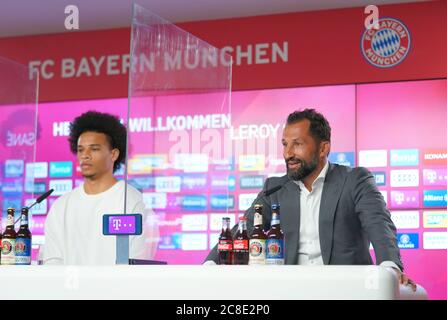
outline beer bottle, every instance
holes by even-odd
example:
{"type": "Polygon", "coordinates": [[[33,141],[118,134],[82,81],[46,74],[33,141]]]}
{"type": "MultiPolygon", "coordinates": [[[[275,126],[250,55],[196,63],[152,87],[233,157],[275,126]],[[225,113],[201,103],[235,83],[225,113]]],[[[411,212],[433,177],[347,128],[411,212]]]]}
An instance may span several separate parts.
{"type": "Polygon", "coordinates": [[[283,232],[280,225],[280,204],[272,204],[272,214],[271,227],[267,234],[266,249],[266,264],[273,264],[280,265],[284,264],[284,237],[283,232]]]}
{"type": "Polygon", "coordinates": [[[28,222],[28,213],[29,209],[25,206],[21,211],[21,225],[19,231],[17,232],[17,236],[15,246],[15,253],[16,265],[31,265],[31,249],[32,235],[29,229],[28,222]]]}
{"type": "Polygon", "coordinates": [[[239,223],[238,230],[235,236],[233,245],[234,253],[234,265],[247,265],[249,258],[249,240],[247,232],[246,217],[242,216],[239,219],[239,223]]]}
{"type": "Polygon", "coordinates": [[[230,229],[230,218],[224,217],[222,220],[222,231],[219,238],[218,247],[218,263],[225,265],[231,265],[233,262],[233,240],[230,229]]]}
{"type": "Polygon", "coordinates": [[[7,225],[2,237],[1,260],[1,265],[15,265],[15,249],[16,233],[14,227],[14,216],[15,210],[12,208],[7,208],[7,225]]]}
{"type": "Polygon", "coordinates": [[[263,226],[262,215],[263,206],[257,203],[254,207],[255,212],[254,213],[254,229],[250,237],[249,244],[249,265],[261,264],[265,264],[266,254],[266,236],[263,230],[263,226]]]}
{"type": "Polygon", "coordinates": [[[2,248],[1,250],[2,246],[2,220],[0,216],[0,266],[1,264],[1,252],[2,248]]]}

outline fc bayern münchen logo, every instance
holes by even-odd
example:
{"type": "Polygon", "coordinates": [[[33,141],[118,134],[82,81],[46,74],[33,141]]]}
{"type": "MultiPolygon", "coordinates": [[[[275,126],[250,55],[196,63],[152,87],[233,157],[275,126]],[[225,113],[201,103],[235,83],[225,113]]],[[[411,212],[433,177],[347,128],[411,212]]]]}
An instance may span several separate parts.
{"type": "Polygon", "coordinates": [[[377,30],[373,28],[365,30],[362,37],[361,44],[362,53],[367,61],[374,66],[381,68],[388,68],[396,66],[404,60],[410,51],[411,37],[407,27],[399,20],[391,18],[383,18],[378,21],[379,25],[379,29],[377,30]]]}

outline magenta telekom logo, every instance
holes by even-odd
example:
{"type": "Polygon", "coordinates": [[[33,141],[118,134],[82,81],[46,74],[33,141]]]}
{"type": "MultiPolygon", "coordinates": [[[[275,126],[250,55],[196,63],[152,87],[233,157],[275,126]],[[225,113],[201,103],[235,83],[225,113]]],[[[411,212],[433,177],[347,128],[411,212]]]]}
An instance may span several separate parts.
{"type": "Polygon", "coordinates": [[[423,181],[424,185],[429,186],[446,186],[447,184],[447,169],[424,169],[423,172],[423,181]]]}
{"type": "Polygon", "coordinates": [[[121,226],[121,219],[113,219],[112,221],[112,225],[114,229],[115,230],[119,230],[121,226]]]}
{"type": "Polygon", "coordinates": [[[391,191],[391,206],[394,208],[415,208],[419,207],[419,194],[418,190],[395,190],[391,191]]]}

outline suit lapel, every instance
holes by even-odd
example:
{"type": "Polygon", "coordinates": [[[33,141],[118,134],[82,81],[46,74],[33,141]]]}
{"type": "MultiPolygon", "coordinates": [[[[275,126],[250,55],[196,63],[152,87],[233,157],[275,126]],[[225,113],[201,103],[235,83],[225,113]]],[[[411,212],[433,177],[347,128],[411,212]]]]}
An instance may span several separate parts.
{"type": "Polygon", "coordinates": [[[299,233],[300,225],[300,188],[291,180],[289,180],[280,191],[278,195],[279,201],[281,205],[281,223],[283,231],[285,235],[285,264],[297,264],[298,258],[299,233]]]}
{"type": "Polygon", "coordinates": [[[339,172],[334,164],[330,163],[328,172],[327,172],[323,188],[319,214],[319,234],[321,251],[324,264],[329,264],[330,260],[333,241],[333,230],[335,213],[345,179],[339,172]]]}

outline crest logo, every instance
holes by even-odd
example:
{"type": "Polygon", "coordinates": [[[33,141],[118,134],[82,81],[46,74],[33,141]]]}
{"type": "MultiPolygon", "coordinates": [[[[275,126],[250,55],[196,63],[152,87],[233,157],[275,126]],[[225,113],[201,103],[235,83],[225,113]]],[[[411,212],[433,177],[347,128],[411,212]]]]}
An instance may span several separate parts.
{"type": "Polygon", "coordinates": [[[383,18],[378,21],[379,25],[379,29],[377,30],[373,28],[365,30],[362,36],[361,43],[361,47],[363,55],[368,62],[374,66],[380,68],[388,68],[396,66],[404,60],[410,51],[411,41],[411,36],[406,26],[399,20],[391,18],[383,18]]]}

